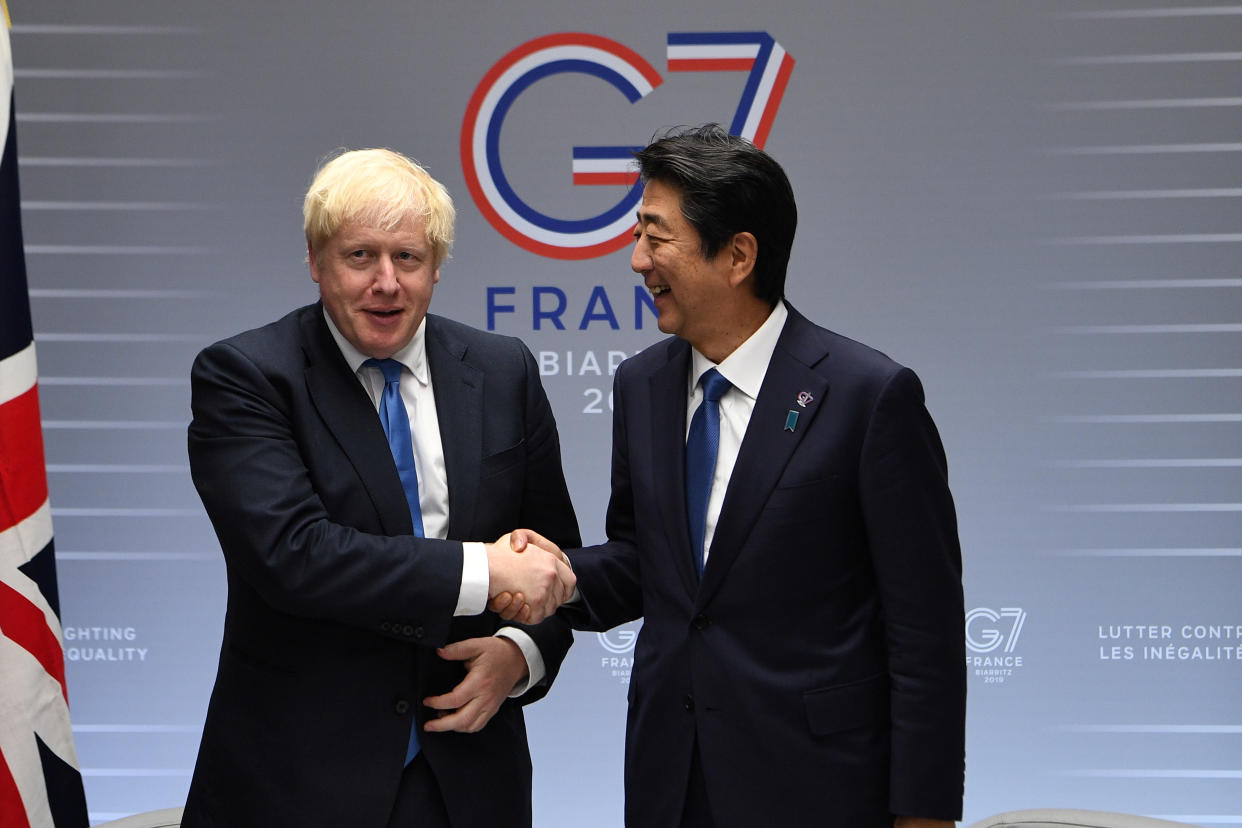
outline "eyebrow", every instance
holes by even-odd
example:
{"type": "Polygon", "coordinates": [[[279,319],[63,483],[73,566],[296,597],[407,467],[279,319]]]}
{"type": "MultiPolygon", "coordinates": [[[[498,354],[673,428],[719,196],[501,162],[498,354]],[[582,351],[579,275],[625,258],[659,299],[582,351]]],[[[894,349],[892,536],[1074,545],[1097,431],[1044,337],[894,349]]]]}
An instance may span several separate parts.
{"type": "Polygon", "coordinates": [[[641,224],[653,224],[658,227],[664,229],[669,229],[669,224],[662,216],[657,213],[649,212],[645,212],[641,209],[635,213],[637,221],[641,224]]]}

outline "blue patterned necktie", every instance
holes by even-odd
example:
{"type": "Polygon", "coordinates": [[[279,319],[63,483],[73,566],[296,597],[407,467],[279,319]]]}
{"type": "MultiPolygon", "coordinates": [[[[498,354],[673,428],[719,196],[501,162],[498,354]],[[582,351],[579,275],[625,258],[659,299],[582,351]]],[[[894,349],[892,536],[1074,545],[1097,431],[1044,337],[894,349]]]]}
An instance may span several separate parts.
{"type": "Polygon", "coordinates": [[[390,359],[368,359],[363,364],[379,368],[386,380],[379,410],[384,432],[388,440],[392,456],[399,474],[411,515],[415,536],[424,537],[419,495],[418,479],[414,459],[410,424],[404,403],[400,394],[399,383],[403,365],[396,360],[390,359]]]}
{"type": "MultiPolygon", "coordinates": [[[[424,538],[424,531],[419,500],[418,478],[414,460],[410,422],[399,389],[402,364],[394,359],[367,359],[363,365],[378,367],[384,375],[385,385],[379,408],[380,419],[403,487],[410,512],[415,536],[424,538]]],[[[407,766],[420,750],[417,724],[416,720],[410,734],[405,761],[407,766]]]]}
{"type": "Polygon", "coordinates": [[[720,418],[719,401],[732,385],[713,367],[701,376],[699,382],[703,389],[703,399],[692,418],[686,445],[686,491],[691,547],[697,573],[701,577],[704,564],[704,541],[708,502],[718,455],[720,418]]]}

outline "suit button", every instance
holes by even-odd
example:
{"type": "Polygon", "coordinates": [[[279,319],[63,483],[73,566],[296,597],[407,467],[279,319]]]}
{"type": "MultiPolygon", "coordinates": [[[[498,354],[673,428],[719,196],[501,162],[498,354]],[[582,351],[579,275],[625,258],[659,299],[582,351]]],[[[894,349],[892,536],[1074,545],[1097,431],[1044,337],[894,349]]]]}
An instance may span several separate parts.
{"type": "Polygon", "coordinates": [[[421,626],[413,628],[412,634],[415,639],[420,640],[425,637],[425,629],[421,626]]]}
{"type": "Polygon", "coordinates": [[[410,703],[405,699],[397,699],[393,707],[395,715],[404,715],[408,713],[410,709],[410,703]]]}
{"type": "Polygon", "coordinates": [[[383,632],[387,632],[391,630],[392,626],[389,621],[384,621],[380,623],[380,630],[383,632]]]}
{"type": "Polygon", "coordinates": [[[697,630],[703,630],[710,625],[710,621],[704,614],[697,614],[692,620],[693,627],[697,630]]]}
{"type": "Polygon", "coordinates": [[[406,624],[402,627],[401,631],[403,635],[407,637],[411,637],[415,635],[415,628],[411,625],[406,624]]]}
{"type": "Polygon", "coordinates": [[[694,701],[693,696],[688,694],[683,697],[683,701],[682,701],[684,709],[688,712],[693,712],[694,708],[694,701]]]}

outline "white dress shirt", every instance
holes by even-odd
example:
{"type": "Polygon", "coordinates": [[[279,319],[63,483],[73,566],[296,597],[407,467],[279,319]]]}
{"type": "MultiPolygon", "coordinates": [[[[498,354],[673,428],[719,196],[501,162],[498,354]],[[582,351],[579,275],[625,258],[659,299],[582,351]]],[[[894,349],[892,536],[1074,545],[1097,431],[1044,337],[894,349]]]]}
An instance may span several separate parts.
{"type": "Polygon", "coordinates": [[[688,379],[687,408],[687,438],[691,420],[703,397],[699,380],[703,373],[714,367],[731,385],[720,399],[720,423],[718,453],[708,500],[703,555],[706,562],[730,478],[771,358],[788,315],[783,301],[778,303],[764,323],[718,365],[693,349],[691,368],[688,379]]]}
{"type": "MultiPolygon", "coordinates": [[[[410,422],[415,468],[417,474],[421,515],[425,538],[446,539],[449,522],[449,495],[445,463],[431,376],[426,357],[425,335],[426,323],[425,317],[410,342],[390,357],[404,365],[398,387],[410,422]]],[[[463,542],[463,570],[454,616],[481,614],[486,608],[490,583],[485,545],[481,542],[463,542]]],[[[324,317],[335,342],[372,402],[378,414],[385,385],[382,371],[376,366],[364,365],[368,357],[352,345],[339,331],[325,310],[324,317]]],[[[546,672],[541,653],[526,631],[505,626],[495,634],[514,640],[525,657],[529,673],[526,682],[519,684],[509,696],[516,697],[543,680],[546,672]]]]}

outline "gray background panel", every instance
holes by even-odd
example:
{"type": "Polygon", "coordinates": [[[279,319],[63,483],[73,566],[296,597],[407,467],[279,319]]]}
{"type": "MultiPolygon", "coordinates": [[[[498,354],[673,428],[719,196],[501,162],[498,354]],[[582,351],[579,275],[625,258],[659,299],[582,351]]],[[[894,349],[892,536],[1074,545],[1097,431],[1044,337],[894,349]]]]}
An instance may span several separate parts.
{"type": "MultiPolygon", "coordinates": [[[[520,43],[555,32],[586,31],[617,40],[650,62],[664,82],[635,105],[598,79],[560,74],[520,95],[502,130],[501,158],[515,188],[531,206],[566,219],[590,216],[617,202],[620,188],[571,186],[572,146],[645,143],[658,127],[733,118],[743,74],[667,72],[666,34],[685,31],[768,31],[797,61],[766,145],[794,181],[802,218],[787,285],[791,302],[814,319],[879,348],[919,371],[948,452],[961,529],[972,634],[966,821],[1017,807],[1054,805],[1132,811],[1211,825],[1242,825],[1238,582],[1242,567],[1242,312],[1238,6],[1151,2],[800,2],[765,6],[671,2],[654,15],[600,2],[545,1],[520,11],[472,2],[79,3],[12,2],[18,133],[27,251],[77,743],[94,821],[183,801],[214,671],[226,594],[218,547],[188,478],[184,446],[190,361],[200,347],[314,299],[300,229],[300,198],[318,160],[335,147],[389,145],[419,159],[451,189],[459,211],[458,244],[435,295],[435,311],[486,327],[488,288],[514,288],[495,329],[522,337],[541,359],[586,540],[600,540],[607,497],[609,352],[633,353],[659,337],[649,313],[637,329],[628,250],[578,262],[539,257],[510,242],[489,224],[467,190],[458,144],[467,102],[487,70],[520,43]],[[532,326],[532,288],[558,288],[567,298],[566,330],[532,326]],[[576,327],[596,286],[603,287],[620,324],[576,327]],[[1195,639],[1198,625],[1232,631],[1230,639],[1195,639]],[[1170,635],[1137,639],[1139,625],[1170,635]]],[[[529,709],[538,826],[621,825],[621,738],[630,655],[622,633],[580,636],[549,699],[529,709]]]]}

